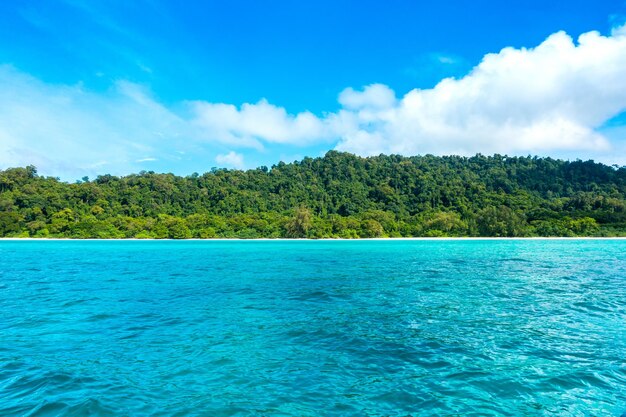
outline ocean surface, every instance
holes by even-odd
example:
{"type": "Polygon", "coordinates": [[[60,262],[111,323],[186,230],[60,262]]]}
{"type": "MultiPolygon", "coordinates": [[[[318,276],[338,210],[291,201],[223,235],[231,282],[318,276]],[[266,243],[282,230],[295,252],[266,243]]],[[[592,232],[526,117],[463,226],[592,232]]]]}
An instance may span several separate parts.
{"type": "Polygon", "coordinates": [[[0,241],[0,415],[7,416],[416,416],[621,416],[626,410],[626,240],[514,240],[400,241],[0,241]]]}

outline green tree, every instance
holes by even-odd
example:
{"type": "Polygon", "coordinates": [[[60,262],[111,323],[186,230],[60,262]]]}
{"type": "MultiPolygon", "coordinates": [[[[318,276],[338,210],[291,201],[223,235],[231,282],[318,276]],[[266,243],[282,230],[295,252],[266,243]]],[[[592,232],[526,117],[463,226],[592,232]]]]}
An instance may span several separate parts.
{"type": "Polygon", "coordinates": [[[202,238],[217,237],[332,237],[355,238],[363,236],[522,236],[529,235],[552,236],[609,236],[626,235],[626,167],[612,167],[590,161],[563,161],[549,158],[494,156],[416,156],[382,155],[364,158],[331,150],[322,158],[305,158],[301,161],[245,171],[220,169],[184,177],[144,171],[122,177],[102,175],[90,182],[88,178],[69,184],[54,178],[40,176],[33,166],[0,170],[0,232],[3,236],[108,237],[202,238]]]}
{"type": "Polygon", "coordinates": [[[361,222],[359,236],[366,238],[373,238],[382,237],[384,233],[384,230],[382,226],[378,221],[371,219],[366,219],[361,222]]]}
{"type": "Polygon", "coordinates": [[[309,209],[305,207],[300,207],[296,209],[294,215],[290,221],[286,225],[286,236],[292,238],[302,238],[307,237],[307,233],[312,225],[312,217],[311,213],[309,209]]]}
{"type": "Polygon", "coordinates": [[[466,234],[468,226],[466,222],[463,221],[458,213],[452,212],[436,212],[429,216],[428,218],[424,223],[423,230],[430,236],[461,236],[466,234]]]}
{"type": "Polygon", "coordinates": [[[13,212],[0,212],[0,236],[5,236],[14,234],[18,233],[21,229],[20,223],[22,219],[19,213],[13,212]]]}
{"type": "Polygon", "coordinates": [[[524,236],[527,235],[527,224],[522,214],[518,213],[506,206],[500,206],[498,207],[488,207],[477,213],[477,218],[478,230],[481,236],[508,237],[524,236]]]}

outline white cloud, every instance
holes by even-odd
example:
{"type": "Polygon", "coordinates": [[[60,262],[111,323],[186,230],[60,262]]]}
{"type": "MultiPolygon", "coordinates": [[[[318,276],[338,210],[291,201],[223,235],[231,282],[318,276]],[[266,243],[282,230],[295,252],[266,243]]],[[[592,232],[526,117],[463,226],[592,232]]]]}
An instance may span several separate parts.
{"type": "Polygon", "coordinates": [[[243,104],[240,109],[233,105],[218,103],[218,104],[199,101],[191,103],[195,118],[194,123],[206,132],[208,138],[231,144],[260,147],[263,142],[302,145],[330,138],[330,134],[322,120],[309,112],[303,112],[296,115],[290,115],[284,108],[275,106],[263,99],[255,104],[243,104]]]}
{"type": "Polygon", "coordinates": [[[440,54],[439,54],[435,56],[435,59],[440,63],[446,65],[453,65],[458,63],[458,58],[452,56],[440,54]]]}
{"type": "Polygon", "coordinates": [[[506,48],[497,53],[487,55],[470,73],[460,79],[446,78],[431,89],[415,89],[398,98],[389,86],[374,83],[358,91],[350,87],[339,93],[340,110],[320,117],[308,112],[294,114],[265,100],[241,105],[192,101],[166,106],[140,85],[120,80],[108,92],[100,93],[86,90],[80,84],[72,86],[46,83],[8,66],[0,66],[0,168],[36,164],[42,173],[73,177],[106,173],[122,174],[142,170],[148,161],[168,171],[167,163],[195,161],[195,167],[201,167],[207,155],[223,165],[243,168],[243,159],[250,152],[266,152],[270,149],[277,154],[292,154],[294,146],[300,147],[299,153],[317,153],[326,146],[365,155],[382,153],[417,154],[458,154],[491,153],[564,155],[583,158],[601,155],[607,162],[625,146],[612,139],[622,128],[607,129],[602,125],[626,109],[626,27],[613,29],[609,37],[592,32],[581,35],[576,42],[563,32],[555,33],[534,49],[506,48]]]}
{"type": "Polygon", "coordinates": [[[36,164],[42,172],[74,176],[107,172],[122,173],[135,168],[134,161],[144,158],[147,153],[168,147],[183,136],[187,128],[183,120],[150,97],[148,93],[136,85],[125,82],[118,82],[111,91],[101,94],[86,91],[80,86],[51,85],[19,72],[9,66],[0,66],[0,167],[36,164]],[[160,135],[160,131],[167,132],[167,141],[160,135]]]}
{"type": "Polygon", "coordinates": [[[612,36],[626,36],[626,24],[613,28],[612,32],[612,36]]]}
{"type": "MultiPolygon", "coordinates": [[[[338,113],[336,122],[341,128],[341,138],[337,148],[362,154],[392,153],[411,154],[437,153],[530,153],[558,151],[602,152],[611,148],[609,140],[597,131],[602,124],[626,109],[626,33],[623,28],[614,30],[608,37],[592,32],[580,35],[577,46],[570,37],[562,32],[552,35],[536,48],[528,49],[506,48],[496,54],[489,54],[466,76],[460,79],[445,79],[432,89],[410,91],[394,105],[379,106],[375,109],[351,108],[338,113]]],[[[350,95],[362,94],[363,100],[370,94],[367,86],[361,94],[350,89],[350,95]]]]}
{"type": "MultiPolygon", "coordinates": [[[[162,104],[143,86],[120,80],[108,92],[100,93],[86,90],[80,85],[73,86],[48,84],[8,66],[0,66],[0,169],[12,166],[36,165],[42,173],[58,175],[69,178],[106,173],[123,174],[144,169],[142,163],[150,161],[181,161],[181,156],[188,159],[196,155],[223,151],[224,146],[262,150],[265,143],[303,145],[330,139],[330,133],[322,120],[307,112],[294,115],[288,114],[284,108],[274,106],[263,100],[255,104],[245,104],[238,108],[229,104],[198,102],[184,102],[170,108],[162,104]]],[[[171,169],[164,165],[164,170],[171,169]]]]}
{"type": "Polygon", "coordinates": [[[233,167],[239,169],[243,169],[244,165],[244,158],[242,154],[237,153],[233,151],[228,152],[230,153],[224,154],[218,154],[215,159],[218,164],[233,167]]]}
{"type": "Polygon", "coordinates": [[[395,93],[388,86],[380,84],[371,84],[373,85],[366,86],[362,92],[358,92],[351,88],[346,88],[339,96],[339,102],[344,108],[352,110],[357,110],[365,108],[379,109],[380,108],[387,108],[395,105],[396,101],[395,93]]]}

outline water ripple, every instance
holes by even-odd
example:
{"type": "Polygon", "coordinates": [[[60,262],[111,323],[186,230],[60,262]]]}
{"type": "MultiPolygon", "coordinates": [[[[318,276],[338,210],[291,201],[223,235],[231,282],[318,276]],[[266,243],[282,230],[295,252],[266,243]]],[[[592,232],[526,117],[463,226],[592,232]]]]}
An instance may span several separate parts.
{"type": "Polygon", "coordinates": [[[510,241],[268,242],[0,242],[0,307],[0,416],[233,416],[238,415],[307,416],[421,416],[444,415],[481,416],[621,416],[626,410],[626,244],[622,241],[510,241]]]}

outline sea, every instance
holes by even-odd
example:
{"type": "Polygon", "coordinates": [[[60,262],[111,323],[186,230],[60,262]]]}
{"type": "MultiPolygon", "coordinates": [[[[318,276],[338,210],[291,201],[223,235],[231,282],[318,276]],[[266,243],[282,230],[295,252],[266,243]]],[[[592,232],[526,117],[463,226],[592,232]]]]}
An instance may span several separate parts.
{"type": "Polygon", "coordinates": [[[576,239],[544,240],[456,240],[266,241],[0,241],[0,416],[461,416],[622,416],[626,411],[626,240],[576,239]]]}

